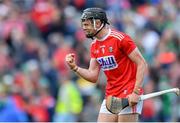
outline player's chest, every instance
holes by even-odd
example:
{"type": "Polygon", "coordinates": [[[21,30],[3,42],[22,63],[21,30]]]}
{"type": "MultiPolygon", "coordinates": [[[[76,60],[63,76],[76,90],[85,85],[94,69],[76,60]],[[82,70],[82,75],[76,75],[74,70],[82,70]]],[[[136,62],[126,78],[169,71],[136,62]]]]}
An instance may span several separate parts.
{"type": "Polygon", "coordinates": [[[108,44],[109,43],[106,43],[102,44],[96,45],[96,47],[94,51],[96,55],[97,60],[103,70],[107,70],[114,69],[118,67],[118,63],[120,59],[121,55],[121,52],[116,43],[112,43],[108,44]]]}
{"type": "Polygon", "coordinates": [[[106,56],[112,56],[116,57],[120,55],[121,53],[117,43],[114,41],[115,42],[111,42],[97,43],[95,46],[94,51],[93,51],[96,56],[96,58],[98,58],[106,56]]]}

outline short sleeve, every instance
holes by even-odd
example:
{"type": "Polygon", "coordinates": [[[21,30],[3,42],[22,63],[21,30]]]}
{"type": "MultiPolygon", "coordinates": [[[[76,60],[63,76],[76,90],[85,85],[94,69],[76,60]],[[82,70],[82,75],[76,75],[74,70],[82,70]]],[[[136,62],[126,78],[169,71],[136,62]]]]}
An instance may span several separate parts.
{"type": "Polygon", "coordinates": [[[93,42],[90,46],[90,57],[93,58],[97,58],[95,56],[95,52],[96,50],[94,44],[93,46],[93,42]]]}
{"type": "Polygon", "coordinates": [[[135,43],[130,37],[126,35],[124,39],[120,41],[122,42],[120,44],[122,45],[120,46],[122,51],[128,55],[137,47],[135,43]]]}

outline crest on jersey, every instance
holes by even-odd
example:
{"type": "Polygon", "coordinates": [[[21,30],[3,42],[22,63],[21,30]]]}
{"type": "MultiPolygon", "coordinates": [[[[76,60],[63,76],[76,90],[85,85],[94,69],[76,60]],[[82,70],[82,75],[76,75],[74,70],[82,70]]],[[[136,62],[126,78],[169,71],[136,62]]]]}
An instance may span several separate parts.
{"type": "Polygon", "coordinates": [[[103,71],[110,70],[114,69],[118,67],[118,65],[116,61],[114,56],[112,55],[108,56],[106,56],[97,58],[98,63],[100,64],[101,68],[103,71]]]}
{"type": "Polygon", "coordinates": [[[109,52],[113,52],[113,47],[109,47],[109,52]]]}

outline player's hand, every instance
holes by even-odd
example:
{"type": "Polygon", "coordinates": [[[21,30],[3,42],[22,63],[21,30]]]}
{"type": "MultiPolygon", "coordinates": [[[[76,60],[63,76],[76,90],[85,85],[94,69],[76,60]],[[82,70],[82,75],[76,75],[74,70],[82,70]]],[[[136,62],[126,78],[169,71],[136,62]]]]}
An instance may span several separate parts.
{"type": "Polygon", "coordinates": [[[137,94],[133,92],[133,93],[127,96],[128,97],[129,105],[129,106],[133,106],[137,104],[139,101],[140,97],[141,96],[137,94]]]}
{"type": "Polygon", "coordinates": [[[71,70],[75,70],[77,67],[76,63],[75,62],[75,54],[71,53],[69,54],[67,54],[65,58],[65,60],[67,64],[70,68],[71,70]]]}

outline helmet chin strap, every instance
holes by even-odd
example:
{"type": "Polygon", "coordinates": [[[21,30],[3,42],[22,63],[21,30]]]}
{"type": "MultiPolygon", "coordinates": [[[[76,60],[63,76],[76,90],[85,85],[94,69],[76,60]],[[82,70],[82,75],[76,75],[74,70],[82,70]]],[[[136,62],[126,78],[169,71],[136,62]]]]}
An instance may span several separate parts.
{"type": "Polygon", "coordinates": [[[92,40],[94,36],[95,37],[102,29],[105,25],[103,22],[99,28],[96,28],[96,22],[94,18],[93,21],[94,30],[98,31],[92,36],[92,40]]]}

